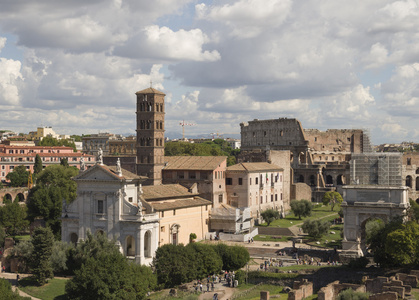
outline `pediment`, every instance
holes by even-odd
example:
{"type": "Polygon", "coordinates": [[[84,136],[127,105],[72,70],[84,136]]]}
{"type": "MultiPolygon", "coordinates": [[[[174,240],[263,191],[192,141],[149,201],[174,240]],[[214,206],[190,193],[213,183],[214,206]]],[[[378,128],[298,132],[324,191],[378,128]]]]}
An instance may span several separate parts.
{"type": "Polygon", "coordinates": [[[94,180],[101,181],[118,181],[121,179],[109,169],[106,166],[96,165],[79,174],[78,176],[74,177],[74,180],[89,180],[96,181],[94,180]]]}

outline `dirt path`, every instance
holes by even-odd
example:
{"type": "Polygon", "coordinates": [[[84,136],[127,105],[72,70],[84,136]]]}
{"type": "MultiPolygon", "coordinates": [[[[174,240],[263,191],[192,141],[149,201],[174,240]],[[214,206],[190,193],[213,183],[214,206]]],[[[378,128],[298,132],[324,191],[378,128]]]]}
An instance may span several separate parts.
{"type": "MultiPolygon", "coordinates": [[[[29,295],[22,291],[17,287],[16,286],[16,274],[12,273],[2,272],[1,274],[0,272],[0,277],[8,280],[12,285],[12,289],[13,291],[17,290],[20,296],[26,297],[30,297],[33,300],[42,300],[29,295]]],[[[24,278],[32,275],[29,274],[19,274],[20,278],[24,278]]]]}

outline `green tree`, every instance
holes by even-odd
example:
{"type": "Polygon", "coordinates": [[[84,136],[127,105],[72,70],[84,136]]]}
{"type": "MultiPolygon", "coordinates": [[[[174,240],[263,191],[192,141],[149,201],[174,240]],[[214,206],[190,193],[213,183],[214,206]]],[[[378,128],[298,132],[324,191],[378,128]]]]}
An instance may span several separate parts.
{"type": "Polygon", "coordinates": [[[385,250],[388,255],[392,258],[394,264],[404,266],[411,265],[415,265],[419,264],[419,225],[415,222],[411,221],[401,225],[401,228],[395,230],[388,234],[385,244],[385,250]]]}
{"type": "Polygon", "coordinates": [[[339,205],[343,202],[343,199],[339,192],[333,191],[329,191],[325,193],[323,197],[323,204],[325,205],[329,205],[331,206],[331,210],[333,211],[336,204],[340,204],[339,205]]]}
{"type": "Polygon", "coordinates": [[[373,220],[369,220],[365,225],[366,240],[368,244],[372,242],[373,237],[377,235],[379,231],[383,229],[385,225],[385,223],[380,219],[371,219],[373,220]]]}
{"type": "Polygon", "coordinates": [[[414,220],[419,221],[419,204],[415,201],[409,198],[410,206],[408,213],[411,219],[414,220]]]}
{"type": "Polygon", "coordinates": [[[26,186],[28,182],[29,173],[24,165],[20,165],[16,167],[15,167],[13,171],[8,173],[6,176],[7,179],[10,180],[10,185],[13,187],[17,187],[26,186]]]}
{"type": "Polygon", "coordinates": [[[250,258],[249,252],[245,247],[239,246],[229,246],[225,244],[221,243],[214,246],[216,251],[221,257],[223,264],[222,269],[225,270],[234,271],[239,269],[245,266],[249,262],[250,258]]]}
{"type": "Polygon", "coordinates": [[[191,248],[187,248],[182,244],[178,245],[166,244],[157,249],[153,263],[156,272],[158,284],[162,285],[166,288],[172,287],[192,280],[197,278],[197,264],[196,264],[193,256],[194,252],[191,248]]]}
{"type": "Polygon", "coordinates": [[[8,280],[1,278],[0,279],[0,297],[1,299],[16,300],[25,300],[25,299],[29,300],[32,298],[28,297],[24,297],[20,296],[18,291],[17,290],[13,291],[10,283],[8,280]]]}
{"type": "Polygon", "coordinates": [[[50,264],[53,270],[54,274],[61,273],[63,273],[68,270],[68,268],[67,264],[69,252],[73,249],[74,249],[74,245],[72,243],[68,243],[60,241],[54,241],[54,242],[50,259],[50,264]]]}
{"type": "Polygon", "coordinates": [[[33,244],[31,240],[23,240],[16,244],[12,249],[11,253],[12,257],[17,258],[20,264],[21,268],[27,271],[30,266],[30,263],[34,247],[33,248],[33,244]]]}
{"type": "Polygon", "coordinates": [[[78,174],[78,168],[66,167],[59,165],[54,165],[46,168],[38,175],[36,186],[30,190],[27,206],[28,206],[28,217],[30,221],[32,221],[39,217],[43,218],[48,226],[53,230],[54,235],[58,238],[60,237],[61,225],[61,216],[63,201],[70,203],[76,198],[77,185],[71,178],[78,174]]]}
{"type": "Polygon", "coordinates": [[[311,202],[303,199],[304,200],[292,200],[290,203],[291,209],[295,216],[299,217],[300,220],[302,217],[306,217],[310,216],[312,211],[312,207],[313,207],[311,202]]]}
{"type": "Polygon", "coordinates": [[[44,137],[38,144],[40,146],[62,146],[69,147],[73,148],[74,153],[75,152],[77,151],[76,148],[74,141],[66,139],[57,139],[50,136],[46,136],[48,137],[44,137]]]}
{"type": "Polygon", "coordinates": [[[221,272],[222,264],[222,260],[220,256],[215,252],[214,248],[210,245],[198,243],[191,243],[186,246],[186,248],[191,248],[193,252],[192,255],[189,259],[193,259],[196,266],[197,278],[204,278],[210,274],[217,274],[221,272]]]}
{"type": "Polygon", "coordinates": [[[8,235],[14,236],[28,228],[29,222],[26,218],[27,216],[27,209],[26,205],[20,205],[18,200],[16,198],[13,202],[7,201],[3,207],[0,207],[0,222],[4,227],[8,235]]]}
{"type": "Polygon", "coordinates": [[[62,158],[60,162],[60,165],[65,167],[69,167],[68,161],[67,158],[62,158]]]}
{"type": "Polygon", "coordinates": [[[261,211],[261,215],[264,220],[267,224],[268,227],[274,220],[280,219],[279,218],[280,216],[278,211],[277,211],[273,209],[268,209],[262,212],[261,211]]]}
{"type": "Polygon", "coordinates": [[[49,278],[53,278],[53,270],[50,263],[50,260],[53,248],[54,238],[52,231],[48,228],[39,227],[35,229],[34,234],[32,238],[33,250],[30,260],[30,265],[32,272],[34,278],[39,285],[44,285],[49,278]]]}
{"type": "Polygon", "coordinates": [[[302,226],[303,232],[307,233],[308,234],[312,237],[316,239],[318,239],[322,236],[327,233],[330,227],[330,223],[326,221],[316,220],[305,220],[302,226]]]}
{"type": "Polygon", "coordinates": [[[43,169],[43,166],[41,156],[40,158],[39,154],[36,154],[35,158],[34,167],[34,174],[35,176],[39,174],[43,169]]]}
{"type": "Polygon", "coordinates": [[[99,235],[95,237],[89,233],[87,240],[78,245],[76,251],[80,252],[83,262],[79,269],[75,270],[75,274],[73,278],[66,283],[66,292],[69,299],[134,299],[144,299],[147,292],[153,289],[156,285],[156,278],[149,267],[129,263],[126,259],[120,252],[114,241],[107,240],[104,235],[99,235]]]}
{"type": "Polygon", "coordinates": [[[3,226],[1,224],[0,227],[0,247],[1,249],[4,245],[4,243],[6,236],[6,232],[3,226]]]}

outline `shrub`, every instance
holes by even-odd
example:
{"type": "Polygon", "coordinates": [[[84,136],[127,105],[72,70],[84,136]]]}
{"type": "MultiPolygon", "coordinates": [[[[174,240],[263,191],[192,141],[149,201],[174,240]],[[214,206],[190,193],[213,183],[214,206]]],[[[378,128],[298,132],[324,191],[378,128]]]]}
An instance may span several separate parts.
{"type": "Polygon", "coordinates": [[[350,268],[359,269],[365,268],[369,262],[369,259],[366,257],[365,256],[355,259],[351,259],[348,264],[348,265],[350,268]]]}

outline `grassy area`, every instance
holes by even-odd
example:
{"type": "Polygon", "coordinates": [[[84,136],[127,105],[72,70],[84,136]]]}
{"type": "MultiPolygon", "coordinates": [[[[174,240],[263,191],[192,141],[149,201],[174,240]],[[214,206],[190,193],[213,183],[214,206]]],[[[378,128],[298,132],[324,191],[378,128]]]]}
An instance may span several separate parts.
{"type": "Polygon", "coordinates": [[[263,291],[269,291],[271,297],[273,295],[278,295],[281,297],[275,297],[275,299],[288,299],[288,294],[283,292],[283,288],[281,286],[264,284],[255,286],[256,285],[245,284],[247,285],[242,285],[238,287],[238,291],[234,294],[240,297],[234,299],[249,300],[259,300],[260,298],[260,292],[263,291]]]}
{"type": "Polygon", "coordinates": [[[65,285],[67,281],[66,279],[51,279],[48,283],[43,286],[37,286],[36,282],[30,277],[19,280],[19,288],[26,293],[34,297],[44,300],[61,300],[66,299],[65,292],[65,285]]]}
{"type": "MultiPolygon", "coordinates": [[[[315,205],[312,211],[312,215],[309,217],[300,219],[293,214],[292,212],[284,218],[273,221],[270,225],[272,227],[279,227],[288,228],[295,225],[301,225],[305,220],[314,219],[319,219],[321,218],[325,220],[332,220],[338,217],[338,212],[341,206],[336,205],[332,212],[330,206],[326,206],[319,204],[320,205],[315,205]]],[[[267,226],[267,223],[263,223],[259,226],[267,226]]]]}
{"type": "Polygon", "coordinates": [[[274,238],[273,236],[265,235],[258,235],[254,237],[254,240],[257,241],[275,242],[283,242],[290,241],[294,238],[288,236],[284,236],[280,238],[274,238]]]}
{"type": "Polygon", "coordinates": [[[340,225],[332,225],[329,230],[328,234],[327,234],[320,239],[318,240],[313,240],[308,242],[307,244],[319,247],[323,247],[332,248],[336,246],[337,248],[341,248],[342,244],[342,239],[341,234],[343,231],[343,224],[338,224],[340,225]],[[319,240],[320,244],[315,243],[319,240]],[[333,232],[335,233],[330,233],[333,232]]]}

